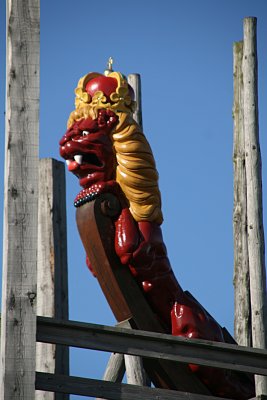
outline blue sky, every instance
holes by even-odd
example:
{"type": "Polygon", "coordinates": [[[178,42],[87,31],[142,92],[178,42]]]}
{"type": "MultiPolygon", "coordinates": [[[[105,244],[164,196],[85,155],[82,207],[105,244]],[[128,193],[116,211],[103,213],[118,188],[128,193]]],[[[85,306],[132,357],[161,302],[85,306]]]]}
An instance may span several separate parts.
{"type": "MultiPolygon", "coordinates": [[[[258,23],[260,138],[263,158],[264,200],[266,196],[267,130],[266,108],[267,100],[267,0],[210,0],[164,1],[138,0],[131,2],[126,0],[94,2],[84,0],[70,1],[57,1],[47,0],[41,2],[41,87],[40,110],[40,157],[53,157],[59,159],[58,142],[66,129],[66,122],[69,114],[74,108],[74,89],[79,78],[89,71],[103,72],[109,55],[114,58],[114,69],[126,74],[137,72],[141,74],[144,130],[154,152],[160,177],[164,217],[163,232],[169,255],[175,273],[183,288],[189,290],[223,326],[233,331],[233,248],[232,229],[233,185],[232,160],[232,101],[233,97],[232,60],[232,42],[242,40],[243,17],[256,15],[258,23]]],[[[95,279],[91,277],[85,265],[84,252],[77,233],[73,200],[79,190],[78,181],[67,172],[68,244],[70,319],[111,325],[115,322],[95,279]]],[[[72,375],[100,378],[103,372],[106,356],[81,350],[72,352],[72,375]]],[[[0,0],[0,26],[2,40],[0,44],[1,73],[0,120],[0,137],[3,161],[4,155],[4,104],[5,56],[4,41],[5,1],[0,0]]],[[[0,180],[3,187],[3,173],[0,180]]],[[[266,211],[264,215],[266,227],[266,211]]]]}

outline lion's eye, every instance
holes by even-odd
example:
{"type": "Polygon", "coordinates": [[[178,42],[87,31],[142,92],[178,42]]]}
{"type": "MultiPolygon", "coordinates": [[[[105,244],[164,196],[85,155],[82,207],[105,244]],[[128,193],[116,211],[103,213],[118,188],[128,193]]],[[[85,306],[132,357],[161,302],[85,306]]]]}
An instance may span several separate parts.
{"type": "Polygon", "coordinates": [[[90,134],[90,132],[86,130],[83,130],[82,133],[83,136],[86,136],[90,134]]]}

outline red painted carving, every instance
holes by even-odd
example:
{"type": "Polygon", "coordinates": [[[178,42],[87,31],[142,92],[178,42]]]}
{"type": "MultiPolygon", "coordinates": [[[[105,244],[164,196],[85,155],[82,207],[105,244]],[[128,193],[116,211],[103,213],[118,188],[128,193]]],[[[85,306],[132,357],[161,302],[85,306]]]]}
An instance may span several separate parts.
{"type": "MultiPolygon", "coordinates": [[[[110,101],[110,96],[111,94],[116,92],[117,85],[117,81],[115,78],[109,77],[102,75],[100,75],[92,79],[86,84],[85,89],[88,94],[93,97],[96,92],[99,91],[103,92],[105,96],[106,96],[108,101],[110,101]]],[[[128,84],[128,89],[130,97],[134,100],[134,92],[131,86],[129,85],[128,84]]]]}
{"type": "MultiPolygon", "coordinates": [[[[223,342],[224,338],[222,330],[218,323],[208,314],[200,304],[182,289],[173,273],[162,236],[161,228],[157,223],[146,221],[136,222],[129,209],[129,203],[116,180],[115,173],[116,159],[110,134],[118,121],[118,116],[109,109],[103,109],[98,112],[98,117],[94,120],[90,118],[80,120],[71,126],[60,141],[60,154],[67,161],[68,169],[78,177],[82,190],[75,199],[75,205],[78,206],[93,199],[101,193],[106,192],[113,193],[119,198],[122,209],[120,214],[115,223],[115,250],[122,264],[129,269],[142,289],[148,302],[169,333],[188,338],[197,338],[223,342]]],[[[230,372],[210,368],[191,365],[191,369],[211,391],[214,395],[239,399],[254,397],[253,388],[249,381],[241,382],[233,379],[230,372]]],[[[113,89],[113,81],[98,81],[95,89],[93,79],[87,89],[91,95],[104,84],[108,87],[108,96],[113,89]]],[[[90,254],[88,254],[87,261],[88,268],[94,273],[90,260],[90,254]]]]}
{"type": "Polygon", "coordinates": [[[88,93],[93,97],[96,92],[98,91],[102,91],[108,98],[109,99],[110,94],[116,91],[117,85],[117,80],[114,78],[108,77],[101,75],[91,80],[87,83],[87,84],[85,88],[88,93]]]}

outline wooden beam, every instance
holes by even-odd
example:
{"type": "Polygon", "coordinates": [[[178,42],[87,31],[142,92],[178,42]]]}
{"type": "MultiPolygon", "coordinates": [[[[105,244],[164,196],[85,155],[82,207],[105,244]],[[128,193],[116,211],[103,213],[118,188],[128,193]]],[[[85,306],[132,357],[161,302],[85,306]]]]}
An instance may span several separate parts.
{"type": "Polygon", "coordinates": [[[37,332],[37,341],[52,343],[63,344],[68,346],[79,347],[110,352],[113,351],[124,354],[141,355],[139,356],[155,359],[169,360],[184,363],[198,364],[207,366],[267,375],[267,350],[249,348],[217,342],[213,342],[197,339],[187,339],[165,334],[153,333],[144,331],[110,327],[106,326],[69,321],[58,321],[50,318],[38,317],[37,332]]]}
{"type": "MultiPolygon", "coordinates": [[[[122,382],[123,377],[125,373],[125,366],[124,355],[122,354],[116,353],[112,353],[110,357],[103,377],[103,381],[114,382],[118,383],[122,382]]],[[[98,397],[94,400],[103,400],[102,398],[98,397]]]]}
{"type": "Polygon", "coordinates": [[[133,112],[133,117],[140,127],[143,128],[142,113],[142,100],[141,83],[141,79],[140,74],[129,74],[128,77],[128,82],[133,89],[135,96],[136,108],[134,114],[133,112]]]}
{"type": "MultiPolygon", "coordinates": [[[[122,356],[116,353],[112,353],[105,371],[103,379],[105,380],[114,382],[117,381],[118,377],[121,377],[121,381],[123,377],[126,367],[127,382],[133,384],[138,384],[143,385],[147,383],[148,379],[143,369],[143,365],[142,361],[139,357],[135,356],[125,355],[125,361],[120,357],[122,356]]],[[[128,77],[128,82],[133,89],[135,97],[136,104],[136,108],[133,117],[134,119],[139,125],[142,129],[142,116],[141,93],[141,79],[139,74],[130,74],[128,77]]]]}
{"type": "MultiPolygon", "coordinates": [[[[38,255],[37,278],[37,315],[51,317],[58,319],[68,320],[68,296],[67,245],[66,222],[66,200],[65,177],[65,163],[49,158],[39,160],[39,186],[40,184],[38,211],[38,255]]],[[[69,347],[50,344],[37,343],[36,352],[36,370],[42,372],[56,373],[69,375],[69,347]]],[[[69,395],[36,391],[35,400],[67,400],[69,395]]]]}
{"type": "MultiPolygon", "coordinates": [[[[145,386],[150,386],[150,384],[148,385],[149,380],[144,369],[142,358],[138,356],[133,356],[125,354],[124,356],[125,360],[125,364],[127,383],[136,385],[145,386]]],[[[132,329],[131,324],[129,320],[127,320],[117,324],[117,326],[123,328],[128,329],[132,329]]]]}
{"type": "Polygon", "coordinates": [[[37,373],[36,378],[36,388],[43,390],[57,391],[72,394],[94,397],[100,397],[104,399],[117,400],[149,400],[153,399],[162,400],[219,400],[219,398],[217,397],[170,390],[144,387],[133,385],[107,382],[99,380],[74,377],[71,376],[67,377],[63,375],[56,375],[41,373],[37,373]]]}
{"type": "Polygon", "coordinates": [[[35,348],[36,326],[36,277],[37,255],[37,218],[38,182],[39,78],[39,0],[7,0],[7,21],[6,116],[5,174],[4,217],[3,281],[2,302],[1,357],[0,396],[1,400],[11,400],[33,399],[35,390],[35,348]]]}
{"type": "Polygon", "coordinates": [[[236,42],[233,47],[234,69],[234,102],[233,107],[234,129],[233,163],[234,169],[234,196],[233,219],[234,247],[234,301],[235,305],[234,320],[234,331],[235,339],[239,345],[248,346],[252,346],[251,331],[251,315],[249,271],[248,249],[247,234],[247,190],[245,162],[244,115],[243,77],[242,67],[243,51],[243,42],[236,42]]]}
{"type": "MultiPolygon", "coordinates": [[[[265,259],[264,236],[262,209],[262,187],[261,164],[261,157],[259,139],[258,111],[257,54],[257,39],[256,34],[257,22],[256,18],[244,18],[244,25],[243,73],[244,85],[244,123],[245,145],[245,159],[247,183],[247,214],[248,236],[248,246],[250,281],[251,304],[252,314],[252,343],[254,347],[266,349],[267,340],[266,337],[266,314],[267,310],[266,295],[266,282],[265,259]]],[[[267,378],[255,377],[256,387],[256,395],[267,395],[267,378]]]]}
{"type": "MultiPolygon", "coordinates": [[[[125,360],[126,376],[128,384],[134,384],[139,385],[146,386],[149,380],[147,377],[143,367],[143,363],[141,358],[136,356],[125,355],[125,360]]],[[[136,108],[133,114],[133,118],[139,125],[142,130],[142,104],[141,83],[141,79],[140,74],[130,74],[127,79],[134,92],[136,105],[136,108]]],[[[128,326],[130,329],[131,327],[129,324],[128,326]]]]}
{"type": "Polygon", "coordinates": [[[125,355],[125,363],[126,373],[127,383],[137,385],[143,386],[147,386],[147,379],[145,371],[143,365],[142,358],[137,356],[129,356],[125,355]]]}
{"type": "Polygon", "coordinates": [[[109,360],[103,377],[103,380],[113,382],[121,382],[123,378],[125,371],[125,367],[124,358],[123,354],[117,353],[112,353],[112,355],[109,360]]]}

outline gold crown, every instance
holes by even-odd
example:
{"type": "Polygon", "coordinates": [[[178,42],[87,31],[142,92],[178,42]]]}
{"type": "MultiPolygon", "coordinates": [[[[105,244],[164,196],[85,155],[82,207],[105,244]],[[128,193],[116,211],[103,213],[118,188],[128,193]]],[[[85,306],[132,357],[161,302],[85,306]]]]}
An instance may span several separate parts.
{"type": "Polygon", "coordinates": [[[115,72],[109,69],[109,73],[102,74],[93,72],[86,75],[79,80],[78,85],[75,91],[76,96],[75,101],[75,110],[70,115],[68,122],[68,128],[76,121],[85,118],[92,117],[93,119],[97,118],[98,110],[103,108],[110,109],[115,112],[124,112],[128,114],[132,114],[136,106],[136,102],[132,99],[130,89],[126,78],[119,72],[115,72]],[[90,81],[101,76],[101,85],[103,90],[97,90],[91,95],[86,89],[90,81]],[[116,90],[108,95],[105,92],[105,78],[115,78],[117,82],[116,90]]]}

